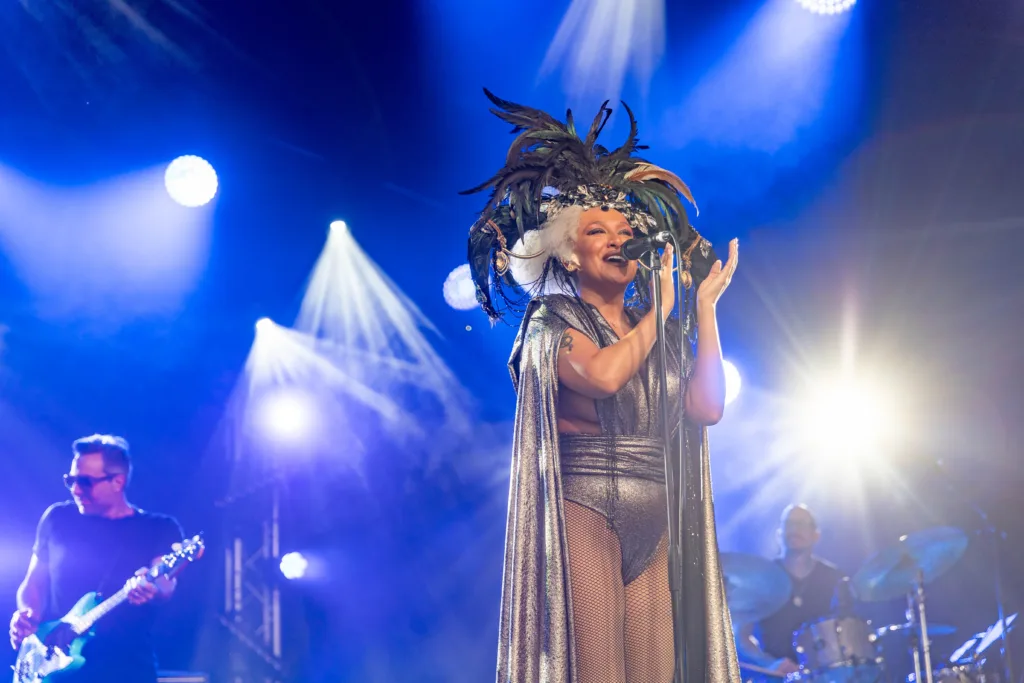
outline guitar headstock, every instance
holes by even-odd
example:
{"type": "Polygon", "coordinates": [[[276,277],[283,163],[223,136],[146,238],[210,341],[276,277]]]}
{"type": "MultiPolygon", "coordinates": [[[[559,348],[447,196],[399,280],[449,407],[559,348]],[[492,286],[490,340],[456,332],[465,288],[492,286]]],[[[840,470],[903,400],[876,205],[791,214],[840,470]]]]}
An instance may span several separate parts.
{"type": "Polygon", "coordinates": [[[179,546],[161,558],[161,562],[156,568],[156,574],[173,578],[191,563],[201,558],[205,550],[205,544],[200,534],[182,542],[179,546]]]}

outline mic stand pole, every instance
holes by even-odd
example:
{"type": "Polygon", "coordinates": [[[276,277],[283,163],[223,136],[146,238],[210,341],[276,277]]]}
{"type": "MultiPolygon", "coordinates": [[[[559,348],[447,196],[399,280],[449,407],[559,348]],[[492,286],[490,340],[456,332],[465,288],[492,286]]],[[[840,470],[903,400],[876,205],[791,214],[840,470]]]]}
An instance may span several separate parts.
{"type": "MultiPolygon", "coordinates": [[[[661,272],[662,268],[660,254],[655,248],[645,254],[652,277],[652,297],[657,326],[657,345],[659,365],[659,404],[663,443],[668,533],[669,584],[671,593],[675,652],[675,683],[682,683],[685,677],[686,647],[684,625],[682,585],[683,561],[681,546],[681,538],[673,492],[681,489],[675,483],[677,470],[673,467],[671,443],[672,428],[671,424],[667,382],[668,378],[667,349],[661,283],[661,272]]],[[[680,460],[677,473],[682,476],[683,464],[680,460]]],[[[683,505],[682,497],[677,496],[676,505],[683,505]]]]}

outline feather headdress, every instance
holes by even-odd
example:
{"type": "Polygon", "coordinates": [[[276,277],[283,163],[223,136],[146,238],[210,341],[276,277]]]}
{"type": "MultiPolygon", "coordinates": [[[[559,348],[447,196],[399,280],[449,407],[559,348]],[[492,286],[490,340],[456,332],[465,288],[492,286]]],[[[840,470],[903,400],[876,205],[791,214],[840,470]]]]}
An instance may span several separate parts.
{"type": "MultiPolygon", "coordinates": [[[[542,111],[503,100],[484,89],[493,106],[492,113],[513,126],[514,137],[503,167],[488,181],[462,194],[491,190],[487,203],[469,233],[468,256],[479,302],[491,319],[499,319],[508,310],[520,312],[532,297],[558,286],[571,292],[572,275],[561,265],[571,251],[580,211],[600,206],[621,211],[634,229],[646,235],[666,230],[675,234],[682,252],[691,254],[694,280],[702,280],[710,266],[711,247],[691,226],[682,200],[696,206],[689,188],[676,175],[633,155],[646,147],[639,144],[636,118],[623,102],[631,126],[625,144],[610,152],[597,141],[612,112],[605,101],[583,139],[578,135],[571,110],[567,111],[565,124],[542,111]]],[[[635,297],[647,303],[646,272],[639,268],[635,297]]]]}

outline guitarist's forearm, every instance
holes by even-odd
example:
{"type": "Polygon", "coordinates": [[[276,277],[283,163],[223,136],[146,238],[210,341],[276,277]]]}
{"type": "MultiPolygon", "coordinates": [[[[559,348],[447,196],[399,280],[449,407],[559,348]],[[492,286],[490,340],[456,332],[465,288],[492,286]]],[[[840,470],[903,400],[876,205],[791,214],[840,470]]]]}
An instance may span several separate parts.
{"type": "Polygon", "coordinates": [[[19,610],[31,610],[38,618],[44,611],[46,600],[44,591],[32,581],[27,578],[19,587],[16,597],[17,605],[19,610]]]}
{"type": "Polygon", "coordinates": [[[49,592],[49,574],[47,565],[34,553],[30,560],[28,569],[24,578],[17,591],[16,598],[19,610],[32,610],[37,620],[41,617],[45,609],[49,592]]]}

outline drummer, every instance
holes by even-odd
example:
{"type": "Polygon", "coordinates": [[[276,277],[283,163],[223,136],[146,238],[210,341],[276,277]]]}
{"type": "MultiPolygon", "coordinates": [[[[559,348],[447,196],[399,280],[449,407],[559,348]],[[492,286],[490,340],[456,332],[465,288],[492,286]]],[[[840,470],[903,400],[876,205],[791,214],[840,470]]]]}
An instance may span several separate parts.
{"type": "Polygon", "coordinates": [[[789,601],[772,615],[755,624],[744,624],[738,628],[737,645],[741,661],[771,669],[781,675],[798,672],[797,656],[793,646],[794,632],[804,624],[827,616],[831,611],[833,598],[844,575],[833,565],[815,556],[814,549],[821,537],[816,518],[805,504],[789,505],[782,513],[778,532],[783,553],[777,561],[789,576],[792,588],[789,601]]]}

